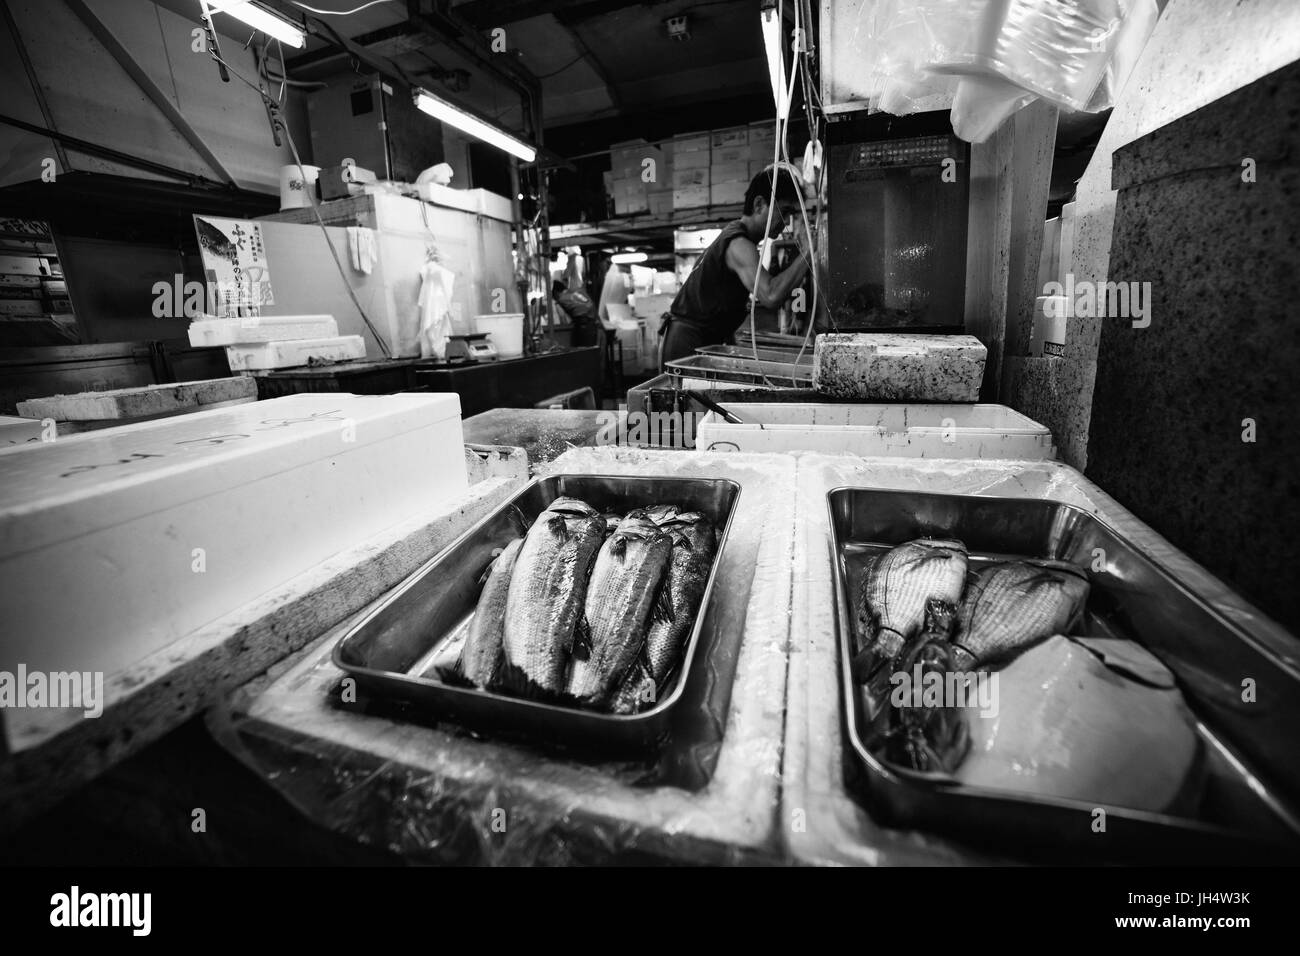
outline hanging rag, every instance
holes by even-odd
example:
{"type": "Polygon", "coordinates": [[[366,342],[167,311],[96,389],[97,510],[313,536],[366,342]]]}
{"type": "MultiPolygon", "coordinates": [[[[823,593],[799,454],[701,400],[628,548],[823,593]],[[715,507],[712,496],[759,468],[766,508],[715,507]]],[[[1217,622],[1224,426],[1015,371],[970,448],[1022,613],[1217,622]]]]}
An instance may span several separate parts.
{"type": "Polygon", "coordinates": [[[445,358],[447,342],[453,331],[451,314],[453,289],[455,273],[431,259],[420,269],[421,287],[417,302],[419,317],[418,339],[422,358],[434,358],[441,360],[445,358]]]}
{"type": "Polygon", "coordinates": [[[349,254],[353,269],[365,275],[371,274],[376,256],[375,233],[371,228],[353,226],[347,228],[349,254]]]}

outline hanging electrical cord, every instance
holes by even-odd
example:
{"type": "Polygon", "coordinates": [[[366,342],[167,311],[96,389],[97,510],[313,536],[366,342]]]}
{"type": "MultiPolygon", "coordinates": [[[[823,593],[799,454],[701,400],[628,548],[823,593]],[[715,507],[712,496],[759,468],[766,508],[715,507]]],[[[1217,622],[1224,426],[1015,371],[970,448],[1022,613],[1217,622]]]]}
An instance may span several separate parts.
{"type": "MultiPolygon", "coordinates": [[[[342,281],[353,303],[365,324],[388,358],[396,358],[387,342],[371,321],[357,296],[331,239],[312,190],[305,189],[306,194],[342,281]]],[[[252,82],[231,65],[212,52],[212,57],[234,76],[255,92],[276,111],[273,123],[284,135],[295,163],[301,171],[303,166],[294,140],[286,122],[279,115],[280,104],[264,90],[252,82]]]]}
{"type": "Polygon", "coordinates": [[[296,0],[289,0],[293,5],[309,12],[320,15],[341,16],[348,16],[359,12],[371,7],[385,3],[396,2],[396,0],[373,0],[350,10],[342,11],[338,11],[315,8],[299,2],[296,0]]]}

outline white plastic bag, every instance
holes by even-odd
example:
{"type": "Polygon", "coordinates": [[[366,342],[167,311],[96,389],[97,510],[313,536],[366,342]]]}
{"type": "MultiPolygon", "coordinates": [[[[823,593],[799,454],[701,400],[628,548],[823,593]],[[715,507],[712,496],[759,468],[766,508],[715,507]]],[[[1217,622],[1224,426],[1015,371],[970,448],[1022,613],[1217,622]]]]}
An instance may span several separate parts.
{"type": "Polygon", "coordinates": [[[445,359],[448,339],[452,333],[451,299],[455,276],[453,272],[430,259],[421,269],[421,288],[417,302],[419,313],[419,326],[418,339],[422,358],[445,359]]]}

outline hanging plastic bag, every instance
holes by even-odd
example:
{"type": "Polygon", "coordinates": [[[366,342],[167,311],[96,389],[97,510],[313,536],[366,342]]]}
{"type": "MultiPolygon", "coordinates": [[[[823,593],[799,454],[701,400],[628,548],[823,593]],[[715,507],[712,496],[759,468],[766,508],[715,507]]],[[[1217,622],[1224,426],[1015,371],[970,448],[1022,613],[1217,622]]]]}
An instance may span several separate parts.
{"type": "Polygon", "coordinates": [[[451,308],[455,273],[430,259],[421,269],[421,289],[417,302],[419,313],[419,326],[418,339],[422,358],[445,359],[448,339],[453,334],[451,308]]]}

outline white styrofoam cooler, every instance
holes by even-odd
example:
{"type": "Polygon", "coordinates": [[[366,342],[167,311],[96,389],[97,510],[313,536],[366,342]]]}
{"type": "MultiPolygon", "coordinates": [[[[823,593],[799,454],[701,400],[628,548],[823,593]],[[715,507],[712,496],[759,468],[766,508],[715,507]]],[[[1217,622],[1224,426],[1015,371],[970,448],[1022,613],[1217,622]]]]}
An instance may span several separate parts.
{"type": "Polygon", "coordinates": [[[266,370],[304,366],[315,360],[331,362],[361,359],[366,355],[364,339],[359,334],[329,338],[277,341],[235,345],[226,347],[229,367],[234,371],[266,370]]]}
{"type": "Polygon", "coordinates": [[[725,403],[721,406],[746,422],[731,425],[712,411],[702,418],[696,430],[696,449],[702,451],[783,452],[806,451],[874,457],[969,458],[990,459],[1055,459],[1055,451],[1049,429],[1006,406],[995,404],[881,404],[725,403]]]}
{"type": "Polygon", "coordinates": [[[19,662],[32,671],[114,671],[135,662],[279,586],[331,556],[467,489],[459,401],[456,394],[357,396],[346,394],[302,394],[62,438],[37,448],[0,449],[0,577],[4,602],[0,620],[0,670],[12,672],[19,662]]]}

